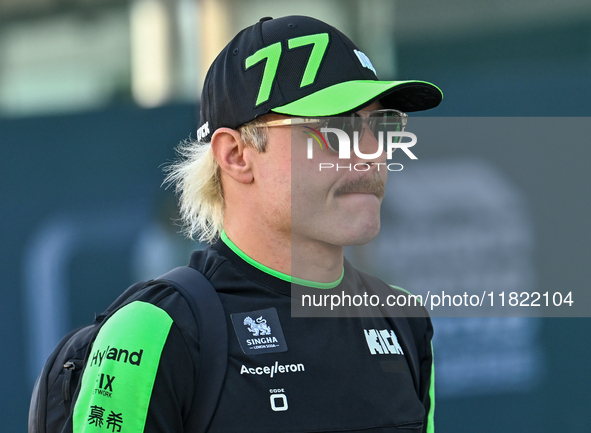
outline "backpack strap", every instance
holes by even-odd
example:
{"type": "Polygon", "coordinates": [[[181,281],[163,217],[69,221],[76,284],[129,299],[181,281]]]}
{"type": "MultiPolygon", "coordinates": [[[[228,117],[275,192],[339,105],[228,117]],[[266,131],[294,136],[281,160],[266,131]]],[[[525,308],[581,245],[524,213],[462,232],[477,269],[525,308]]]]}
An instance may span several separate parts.
{"type": "Polygon", "coordinates": [[[105,318],[128,302],[131,298],[133,296],[142,289],[146,287],[149,282],[137,282],[129,287],[113,301],[105,311],[99,315],[95,315],[94,324],[102,323],[105,318]]]}
{"type": "Polygon", "coordinates": [[[182,266],[174,269],[156,279],[160,281],[164,281],[173,285],[187,300],[195,318],[198,330],[200,343],[200,359],[199,372],[195,392],[195,405],[196,411],[189,417],[185,432],[206,432],[210,424],[216,409],[226,372],[228,355],[228,340],[227,327],[224,310],[219,296],[209,281],[202,273],[188,266],[182,266]]]}

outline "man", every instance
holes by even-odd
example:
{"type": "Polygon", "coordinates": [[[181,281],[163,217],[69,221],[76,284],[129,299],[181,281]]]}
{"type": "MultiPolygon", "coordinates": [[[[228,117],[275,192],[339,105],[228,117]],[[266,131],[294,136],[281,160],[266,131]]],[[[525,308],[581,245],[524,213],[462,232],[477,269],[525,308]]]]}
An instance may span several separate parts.
{"type": "MultiPolygon", "coordinates": [[[[168,180],[176,183],[182,216],[188,234],[213,243],[211,247],[193,254],[189,265],[206,275],[220,296],[228,325],[228,369],[209,431],[380,432],[433,431],[432,327],[428,318],[343,317],[290,317],[295,286],[306,291],[336,291],[346,287],[377,293],[387,288],[381,281],[356,270],[343,259],[343,246],[366,243],[379,233],[379,212],[387,170],[382,168],[387,156],[379,151],[376,128],[405,120],[403,112],[434,108],[442,99],[441,91],[427,82],[379,82],[369,59],[344,35],[327,24],[308,17],[291,16],[278,19],[265,18],[238,34],[213,62],[204,84],[198,142],[181,146],[181,160],[170,168],[168,180]],[[350,126],[358,125],[358,151],[376,156],[366,160],[354,154],[346,164],[365,164],[366,170],[319,171],[318,163],[341,163],[333,138],[323,137],[326,145],[308,158],[310,133],[325,130],[327,116],[346,115],[350,126]]],[[[98,353],[94,368],[83,373],[97,379],[83,380],[74,412],[74,432],[108,431],[185,432],[195,413],[195,387],[200,365],[199,336],[188,306],[180,294],[160,284],[147,288],[141,300],[132,303],[113,315],[99,333],[92,353],[98,353]]]]}

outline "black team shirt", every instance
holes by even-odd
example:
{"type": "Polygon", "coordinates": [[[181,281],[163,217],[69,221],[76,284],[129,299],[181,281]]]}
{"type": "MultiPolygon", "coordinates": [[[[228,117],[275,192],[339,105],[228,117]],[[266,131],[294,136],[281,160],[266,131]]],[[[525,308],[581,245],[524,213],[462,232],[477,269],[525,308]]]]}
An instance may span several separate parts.
{"type": "MultiPolygon", "coordinates": [[[[398,319],[398,325],[383,317],[354,318],[291,318],[291,284],[288,277],[254,262],[237,249],[224,234],[211,248],[191,254],[190,266],[205,274],[219,293],[227,318],[229,350],[228,368],[217,408],[209,432],[349,432],[432,432],[433,397],[431,340],[432,329],[429,317],[398,319]]],[[[194,385],[199,369],[199,344],[196,326],[190,309],[181,294],[160,284],[146,289],[142,299],[162,310],[173,320],[163,343],[147,406],[121,410],[122,432],[128,419],[136,417],[145,432],[180,433],[194,411],[194,385]]],[[[119,396],[115,391],[109,397],[93,395],[88,407],[89,415],[82,414],[74,433],[103,431],[91,416],[99,408],[117,407],[117,398],[126,399],[119,407],[127,408],[134,397],[132,389],[119,396]]],[[[358,271],[345,260],[344,279],[336,287],[309,289],[323,293],[339,289],[345,280],[352,280],[362,286],[374,284],[377,280],[358,271]]],[[[124,329],[117,330],[109,341],[130,338],[124,329]]],[[[80,394],[93,393],[96,386],[83,385],[80,394]]],[[[109,373],[106,361],[96,379],[109,373]]],[[[113,390],[119,384],[112,378],[113,390]]],[[[116,344],[130,346],[130,341],[116,344]]],[[[115,332],[106,329],[100,333],[115,332]]]]}

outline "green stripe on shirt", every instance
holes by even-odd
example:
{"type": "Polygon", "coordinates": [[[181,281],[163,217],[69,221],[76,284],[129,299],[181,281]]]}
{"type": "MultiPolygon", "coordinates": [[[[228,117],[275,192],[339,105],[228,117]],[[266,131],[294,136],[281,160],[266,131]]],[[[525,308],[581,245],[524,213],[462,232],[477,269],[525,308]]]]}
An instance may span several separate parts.
{"type": "Polygon", "coordinates": [[[123,307],[107,320],[101,329],[94,343],[82,376],[81,389],[73,412],[73,433],[97,433],[108,431],[131,433],[140,433],[144,431],[150,399],[162,351],[173,321],[165,311],[151,304],[139,301],[135,301],[123,307]]]}

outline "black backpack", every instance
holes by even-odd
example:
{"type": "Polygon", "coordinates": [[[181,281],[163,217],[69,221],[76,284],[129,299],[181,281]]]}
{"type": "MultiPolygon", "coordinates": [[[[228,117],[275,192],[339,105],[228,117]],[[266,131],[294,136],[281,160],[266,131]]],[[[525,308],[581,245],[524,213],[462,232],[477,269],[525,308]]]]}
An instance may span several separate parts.
{"type": "Polygon", "coordinates": [[[96,317],[93,324],[74,330],[64,337],[47,360],[34,386],[29,412],[28,433],[55,433],[71,431],[71,420],[69,428],[66,424],[71,415],[83,370],[93,342],[100,328],[107,318],[121,307],[133,300],[133,296],[144,288],[163,281],[174,287],[187,301],[195,318],[199,332],[201,361],[199,375],[196,387],[196,398],[198,413],[192,414],[195,433],[205,432],[209,426],[215,410],[225,375],[227,363],[227,328],[222,305],[218,295],[207,279],[195,269],[186,266],[177,268],[148,283],[136,283],[123,292],[102,314],[96,317]],[[208,332],[200,332],[206,328],[208,332]]]}

